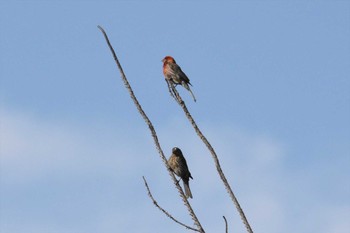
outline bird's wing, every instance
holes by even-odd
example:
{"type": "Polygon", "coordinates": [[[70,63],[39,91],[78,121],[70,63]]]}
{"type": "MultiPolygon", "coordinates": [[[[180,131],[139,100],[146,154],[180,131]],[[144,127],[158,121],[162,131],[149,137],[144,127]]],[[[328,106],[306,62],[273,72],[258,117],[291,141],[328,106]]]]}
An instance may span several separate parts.
{"type": "Polygon", "coordinates": [[[188,177],[193,179],[189,170],[188,167],[186,160],[183,156],[181,158],[182,162],[181,162],[184,166],[185,169],[188,173],[188,177]]]}
{"type": "Polygon", "coordinates": [[[186,74],[181,70],[180,66],[179,66],[176,64],[171,64],[171,68],[172,74],[177,76],[178,78],[186,83],[190,84],[191,86],[190,81],[186,74]]]}

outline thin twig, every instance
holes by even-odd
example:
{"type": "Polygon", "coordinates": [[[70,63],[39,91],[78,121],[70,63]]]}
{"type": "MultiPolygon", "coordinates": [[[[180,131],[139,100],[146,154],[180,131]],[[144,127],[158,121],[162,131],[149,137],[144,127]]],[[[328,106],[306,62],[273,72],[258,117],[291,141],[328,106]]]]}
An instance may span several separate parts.
{"type": "Polygon", "coordinates": [[[100,26],[97,26],[102,32],[111,52],[119,70],[123,81],[125,86],[137,109],[143,118],[148,127],[151,132],[152,137],[154,141],[156,148],[174,183],[179,193],[182,198],[183,202],[187,209],[192,219],[200,232],[204,233],[205,232],[200,223],[192,208],[187,199],[180,185],[178,184],[176,179],[167,162],[167,160],[160,145],[156,132],[151,122],[146,114],[143,110],[132,89],[128,81],[120,63],[112,46],[104,29],[100,26]]]}
{"type": "Polygon", "coordinates": [[[143,175],[143,179],[148,192],[149,197],[152,199],[154,205],[164,213],[164,214],[177,223],[183,226],[188,229],[195,231],[200,232],[199,230],[191,227],[183,223],[182,223],[174,218],[174,217],[161,207],[160,207],[155,199],[154,199],[147,182],[144,176],[143,175]]]}
{"type": "Polygon", "coordinates": [[[226,228],[225,232],[228,233],[228,224],[226,219],[224,215],[223,217],[225,222],[225,230],[226,228]]]}
{"type": "Polygon", "coordinates": [[[167,80],[166,78],[165,80],[167,84],[170,95],[176,100],[176,96],[175,98],[173,91],[171,90],[174,88],[172,82],[167,80]]]}
{"type": "Polygon", "coordinates": [[[211,154],[215,164],[215,166],[220,177],[223,182],[225,187],[231,198],[236,208],[239,213],[248,233],[253,233],[253,231],[243,211],[228,182],[221,168],[221,166],[217,155],[214,149],[198,127],[192,116],[188,110],[184,101],[183,101],[176,88],[173,88],[173,92],[175,93],[176,99],[178,103],[182,108],[186,116],[192,125],[197,134],[203,142],[207,147],[211,154]]]}

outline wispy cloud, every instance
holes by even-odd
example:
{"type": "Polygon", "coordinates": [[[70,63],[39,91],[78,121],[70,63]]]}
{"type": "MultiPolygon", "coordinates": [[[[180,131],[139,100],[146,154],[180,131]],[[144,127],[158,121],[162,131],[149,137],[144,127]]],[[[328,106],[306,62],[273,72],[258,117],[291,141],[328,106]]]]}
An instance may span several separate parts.
{"type": "MultiPolygon", "coordinates": [[[[126,128],[116,132],[105,132],[104,136],[89,133],[88,129],[61,122],[49,122],[30,115],[1,108],[1,194],[2,198],[1,213],[5,219],[0,221],[2,232],[22,232],[27,229],[37,233],[50,231],[51,232],[129,232],[133,221],[129,220],[137,217],[141,232],[149,232],[166,227],[169,232],[176,232],[181,228],[169,221],[153,207],[145,192],[141,179],[142,174],[147,177],[155,196],[163,206],[175,215],[186,222],[190,221],[157,155],[147,131],[143,127],[141,135],[135,135],[131,141],[126,128]],[[24,217],[27,221],[21,221],[24,217]]],[[[217,127],[213,124],[206,124],[201,127],[219,155],[222,166],[255,231],[260,232],[299,232],[305,229],[310,232],[322,232],[346,233],[349,228],[349,202],[344,200],[337,203],[330,199],[313,201],[314,195],[323,196],[327,190],[320,190],[318,195],[316,191],[319,187],[317,182],[324,177],[319,167],[303,179],[303,169],[297,172],[291,172],[286,162],[289,155],[288,144],[268,135],[245,131],[231,125],[224,127],[217,127]]],[[[191,202],[208,231],[216,232],[223,229],[222,215],[227,216],[232,232],[246,232],[217,175],[209,153],[185,120],[178,118],[174,118],[166,124],[157,127],[160,140],[167,157],[173,146],[182,147],[195,180],[190,182],[194,198],[191,202]]]]}

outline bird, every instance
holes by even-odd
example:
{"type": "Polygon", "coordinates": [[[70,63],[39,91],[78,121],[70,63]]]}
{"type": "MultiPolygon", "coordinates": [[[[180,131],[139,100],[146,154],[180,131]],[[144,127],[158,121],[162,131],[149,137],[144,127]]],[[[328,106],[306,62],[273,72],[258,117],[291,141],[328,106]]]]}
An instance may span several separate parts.
{"type": "Polygon", "coordinates": [[[190,92],[194,100],[196,103],[196,99],[189,86],[190,85],[192,86],[189,79],[186,74],[182,71],[180,67],[176,62],[174,58],[170,56],[167,56],[162,59],[163,64],[163,73],[168,84],[169,90],[170,90],[169,82],[175,84],[175,86],[179,84],[181,85],[190,92]]]}
{"type": "Polygon", "coordinates": [[[175,147],[172,149],[172,153],[168,160],[168,164],[172,171],[173,172],[179,177],[183,180],[184,187],[186,198],[193,198],[189,185],[189,178],[193,179],[187,165],[186,159],[184,157],[181,150],[179,148],[175,147]]]}

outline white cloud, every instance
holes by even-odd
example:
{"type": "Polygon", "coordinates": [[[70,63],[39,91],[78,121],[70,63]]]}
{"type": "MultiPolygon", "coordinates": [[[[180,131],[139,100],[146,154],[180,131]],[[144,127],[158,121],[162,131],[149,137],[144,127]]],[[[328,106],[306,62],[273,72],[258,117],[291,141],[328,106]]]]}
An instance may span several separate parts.
{"type": "MultiPolygon", "coordinates": [[[[113,135],[94,135],[94,132],[87,132],[88,125],[85,129],[60,122],[49,122],[41,120],[29,115],[17,113],[2,109],[1,114],[1,147],[0,151],[1,157],[1,164],[2,182],[9,183],[34,182],[39,179],[55,174],[65,175],[69,174],[94,173],[106,172],[118,170],[129,175],[130,171],[127,167],[134,163],[133,158],[126,155],[135,153],[133,147],[122,138],[128,133],[125,128],[113,135]],[[115,137],[115,144],[108,144],[103,141],[105,137],[115,137]]],[[[139,141],[143,135],[134,139],[139,141]]],[[[141,157],[141,162],[146,158],[141,157]]]]}
{"type": "MultiPolygon", "coordinates": [[[[27,114],[16,113],[7,109],[1,109],[1,173],[0,186],[5,187],[19,187],[39,183],[44,179],[52,179],[58,177],[67,182],[74,176],[87,180],[100,175],[104,179],[110,179],[110,183],[95,184],[89,189],[100,188],[95,195],[88,196],[88,202],[96,202],[96,211],[91,213],[77,210],[77,214],[88,219],[93,215],[93,220],[72,226],[57,225],[56,219],[50,219],[44,224],[40,214],[36,217],[30,216],[31,209],[24,211],[24,216],[32,221],[29,227],[25,224],[4,228],[4,223],[0,222],[5,233],[7,228],[15,230],[7,232],[20,232],[28,227],[33,232],[46,232],[42,229],[56,229],[56,232],[79,232],[79,229],[95,229],[100,232],[124,232],[130,230],[131,219],[136,218],[140,219],[139,224],[143,232],[153,232],[157,223],[157,229],[167,228],[169,232],[177,232],[182,229],[169,220],[156,209],[146,195],[141,176],[145,174],[154,195],[160,204],[178,218],[191,225],[191,222],[156,152],[148,132],[143,128],[141,134],[128,136],[127,127],[116,132],[104,132],[104,136],[96,135],[88,128],[73,126],[67,123],[43,121],[27,114]],[[110,190],[103,185],[114,185],[111,195],[103,194],[104,190],[110,190]],[[102,202],[101,197],[106,198],[106,203],[102,202]]],[[[325,210],[315,209],[307,202],[313,200],[315,192],[300,194],[300,190],[307,190],[314,185],[309,179],[302,180],[303,174],[290,174],[286,169],[285,159],[289,156],[287,145],[271,136],[240,130],[229,125],[223,129],[209,124],[200,126],[218,154],[223,169],[254,230],[258,232],[293,232],[305,229],[322,233],[345,233],[348,228],[349,203],[344,203],[344,207],[338,208],[332,205],[333,201],[330,198],[319,204],[325,210]],[[301,209],[305,210],[296,217],[291,210],[298,201],[304,205],[301,209]],[[298,191],[299,195],[293,195],[298,191]]],[[[194,198],[191,202],[207,231],[214,232],[223,230],[222,214],[227,217],[232,232],[245,232],[244,227],[218,176],[210,154],[189,125],[187,121],[181,118],[174,118],[165,125],[155,126],[165,154],[169,156],[172,146],[178,146],[183,150],[194,179],[190,181],[194,198]]],[[[82,196],[67,203],[65,211],[70,212],[70,208],[80,208],[74,203],[86,197],[82,196]]],[[[62,187],[70,198],[76,194],[69,194],[71,188],[63,182],[62,187]]],[[[313,179],[318,179],[320,167],[313,171],[307,171],[314,174],[313,179]]],[[[48,207],[41,206],[41,211],[50,218],[48,207]]],[[[26,196],[28,190],[24,189],[20,190],[22,196],[26,196]]],[[[14,220],[24,217],[13,215],[14,220]]],[[[51,189],[42,185],[41,190],[51,189]]],[[[74,192],[80,192],[78,186],[74,192]]],[[[20,208],[14,204],[11,208],[20,208]]],[[[68,217],[60,216],[64,221],[68,217]]]]}

